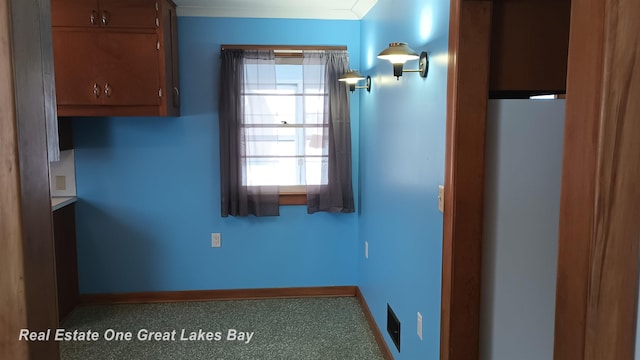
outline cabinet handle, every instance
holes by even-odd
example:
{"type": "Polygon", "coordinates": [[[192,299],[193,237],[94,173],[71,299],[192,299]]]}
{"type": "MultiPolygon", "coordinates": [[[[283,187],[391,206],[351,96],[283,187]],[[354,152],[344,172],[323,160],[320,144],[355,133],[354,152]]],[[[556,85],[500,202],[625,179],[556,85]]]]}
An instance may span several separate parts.
{"type": "Polygon", "coordinates": [[[93,89],[93,93],[96,98],[99,98],[100,96],[101,91],[99,85],[96,83],[94,83],[93,89]]]}
{"type": "Polygon", "coordinates": [[[102,12],[101,21],[102,25],[105,26],[109,23],[110,17],[110,15],[108,11],[104,11],[102,12]]]}
{"type": "Polygon", "coordinates": [[[97,15],[98,17],[97,11],[93,10],[92,11],[90,17],[90,21],[92,25],[97,25],[97,15]]]}
{"type": "Polygon", "coordinates": [[[174,107],[179,107],[180,105],[180,93],[178,88],[177,87],[173,87],[173,103],[174,107]]]}
{"type": "Polygon", "coordinates": [[[107,97],[110,97],[112,93],[112,89],[110,85],[107,83],[106,83],[104,88],[104,92],[107,97]]]}

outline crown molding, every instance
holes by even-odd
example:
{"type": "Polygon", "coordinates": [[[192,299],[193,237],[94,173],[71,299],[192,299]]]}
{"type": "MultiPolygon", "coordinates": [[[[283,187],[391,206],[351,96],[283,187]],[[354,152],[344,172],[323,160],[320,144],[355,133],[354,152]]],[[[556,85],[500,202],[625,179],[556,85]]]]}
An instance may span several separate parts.
{"type": "Polygon", "coordinates": [[[288,6],[240,7],[228,6],[215,4],[207,5],[202,3],[201,1],[197,3],[187,0],[177,1],[177,16],[206,17],[254,18],[281,18],[304,19],[348,20],[359,20],[363,18],[372,7],[376,4],[377,0],[357,0],[352,9],[338,9],[326,8],[319,5],[314,7],[288,6]]]}

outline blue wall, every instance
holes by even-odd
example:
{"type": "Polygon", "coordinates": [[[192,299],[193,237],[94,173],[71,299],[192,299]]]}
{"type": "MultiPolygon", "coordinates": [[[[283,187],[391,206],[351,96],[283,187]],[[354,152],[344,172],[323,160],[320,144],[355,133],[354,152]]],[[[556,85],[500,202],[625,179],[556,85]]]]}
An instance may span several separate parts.
{"type": "MultiPolygon", "coordinates": [[[[361,22],[361,72],[373,76],[373,87],[371,93],[361,93],[360,124],[360,193],[358,283],[376,320],[396,360],[439,359],[439,338],[441,284],[442,214],[437,211],[437,189],[444,179],[445,122],[449,4],[447,0],[378,0],[377,4],[361,22]],[[414,73],[406,73],[398,80],[393,76],[391,64],[375,57],[389,42],[406,42],[417,52],[427,50],[430,56],[430,70],[427,78],[423,79],[414,73]],[[386,331],[386,303],[393,308],[401,323],[401,353],[397,352],[386,331]],[[423,341],[419,340],[416,330],[417,312],[423,315],[423,341]],[[364,241],[369,242],[369,259],[364,259],[364,241]]],[[[405,63],[405,69],[418,69],[417,60],[405,63]]]]}
{"type": "MultiPolygon", "coordinates": [[[[220,44],[347,45],[354,68],[360,61],[360,24],[356,21],[333,21],[201,18],[180,17],[178,22],[182,104],[182,116],[178,118],[91,118],[74,120],[74,132],[77,186],[79,201],[77,205],[77,229],[80,287],[81,293],[111,293],[137,291],[258,288],[312,286],[355,285],[357,266],[357,214],[307,214],[304,206],[282,207],[280,218],[220,218],[219,191],[217,92],[220,44]],[[213,231],[222,233],[222,248],[211,249],[210,235],[213,231]]],[[[356,94],[352,99],[352,123],[354,154],[354,183],[358,183],[358,98],[356,94]]]]}
{"type": "MultiPolygon", "coordinates": [[[[437,186],[444,180],[445,118],[449,0],[380,0],[362,21],[273,20],[259,19],[179,18],[180,61],[183,115],[179,118],[124,118],[78,119],[74,121],[78,194],[77,221],[81,293],[171,290],[346,285],[359,285],[396,359],[439,359],[439,340],[442,236],[442,214],[437,211],[437,186]],[[357,214],[306,214],[305,207],[283,207],[279,218],[221,218],[219,209],[217,89],[218,49],[222,43],[348,45],[352,66],[374,79],[371,94],[361,90],[351,95],[355,190],[359,199],[357,214]],[[431,61],[427,80],[409,72],[396,81],[390,64],[375,57],[393,41],[407,41],[416,51],[428,50],[431,61]],[[398,353],[386,333],[386,304],[391,304],[402,323],[402,352],[398,353]],[[416,311],[424,316],[424,340],[420,341],[416,334],[416,311]],[[210,232],[222,232],[222,249],[210,248],[210,232]],[[364,241],[370,244],[369,259],[364,259],[364,241]]],[[[411,61],[405,68],[417,68],[417,61],[411,61]]]]}

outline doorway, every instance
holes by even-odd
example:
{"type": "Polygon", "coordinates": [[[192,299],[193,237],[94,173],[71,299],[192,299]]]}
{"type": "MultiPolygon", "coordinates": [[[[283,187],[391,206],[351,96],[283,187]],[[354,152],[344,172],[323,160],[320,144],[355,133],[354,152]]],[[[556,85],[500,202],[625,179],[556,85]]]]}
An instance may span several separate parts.
{"type": "MultiPolygon", "coordinates": [[[[568,52],[567,95],[560,214],[554,350],[554,359],[631,359],[635,342],[634,333],[636,304],[638,275],[638,244],[640,225],[636,218],[640,210],[640,192],[633,189],[640,175],[640,143],[632,141],[630,135],[640,133],[640,104],[631,100],[640,98],[639,76],[640,57],[636,56],[640,42],[640,25],[634,22],[640,14],[640,4],[630,0],[588,0],[572,3],[568,52]]],[[[489,88],[491,33],[494,1],[453,0],[451,7],[445,196],[441,338],[441,360],[479,359],[480,282],[484,181],[486,117],[489,88]]]]}

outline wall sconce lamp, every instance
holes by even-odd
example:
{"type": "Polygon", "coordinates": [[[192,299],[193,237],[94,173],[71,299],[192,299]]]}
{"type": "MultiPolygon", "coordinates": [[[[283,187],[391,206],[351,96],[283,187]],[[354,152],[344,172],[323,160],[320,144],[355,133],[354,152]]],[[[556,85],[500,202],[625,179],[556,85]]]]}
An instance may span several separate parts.
{"type": "Polygon", "coordinates": [[[355,70],[349,70],[344,74],[339,77],[338,81],[346,82],[349,86],[349,91],[353,92],[357,89],[366,89],[369,93],[371,89],[371,77],[369,76],[365,77],[355,70]],[[361,80],[366,80],[366,84],[363,86],[359,86],[355,85],[361,80]]]}
{"type": "Polygon", "coordinates": [[[403,72],[418,72],[422,78],[426,78],[427,76],[429,64],[428,59],[428,54],[424,50],[419,56],[415,51],[408,47],[407,43],[399,42],[394,42],[389,44],[389,47],[378,54],[378,58],[387,60],[391,62],[393,66],[395,76],[399,79],[403,72]],[[419,59],[419,69],[404,70],[403,67],[405,61],[419,59]]]}

